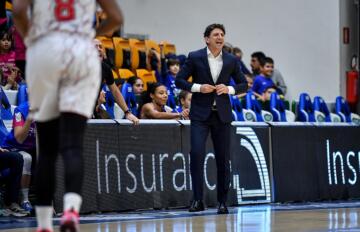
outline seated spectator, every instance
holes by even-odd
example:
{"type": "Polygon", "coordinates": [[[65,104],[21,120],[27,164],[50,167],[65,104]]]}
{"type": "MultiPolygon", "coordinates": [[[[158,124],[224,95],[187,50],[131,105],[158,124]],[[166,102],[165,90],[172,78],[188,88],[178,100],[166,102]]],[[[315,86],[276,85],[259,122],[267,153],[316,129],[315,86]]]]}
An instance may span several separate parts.
{"type": "MultiPolygon", "coordinates": [[[[260,52],[254,52],[251,56],[251,61],[250,65],[252,69],[253,75],[255,76],[259,74],[260,74],[260,70],[261,66],[260,64],[262,60],[266,58],[265,54],[263,52],[259,51],[260,52]]],[[[275,85],[278,91],[280,90],[282,95],[285,95],[287,91],[287,87],[285,83],[282,75],[279,70],[278,70],[274,68],[272,73],[271,78],[275,85]]]]}
{"type": "Polygon", "coordinates": [[[133,92],[135,96],[141,96],[144,90],[144,84],[141,78],[134,76],[132,77],[131,77],[126,81],[132,86],[133,92]]]}
{"type": "Polygon", "coordinates": [[[28,102],[24,102],[15,108],[14,112],[13,121],[13,128],[9,134],[5,138],[1,147],[8,150],[13,152],[17,152],[22,155],[23,159],[23,170],[21,180],[21,190],[22,200],[21,207],[30,214],[33,209],[28,197],[32,171],[32,157],[35,157],[36,153],[36,143],[35,126],[35,122],[28,118],[29,108],[28,102]]]}
{"type": "MultiPolygon", "coordinates": [[[[139,107],[142,103],[142,95],[144,91],[144,84],[141,78],[134,76],[132,77],[131,77],[126,81],[132,86],[132,90],[135,96],[136,108],[137,115],[135,116],[140,116],[138,115],[140,112],[139,107]]],[[[128,107],[132,108],[132,106],[128,105],[128,107]]]]}
{"type": "Polygon", "coordinates": [[[142,119],[181,119],[185,118],[189,116],[189,110],[185,109],[180,113],[173,113],[171,108],[165,106],[168,99],[168,95],[166,87],[162,84],[157,82],[158,83],[154,83],[148,84],[148,92],[144,93],[143,103],[140,115],[142,119]]]}
{"type": "Polygon", "coordinates": [[[167,61],[167,65],[168,69],[167,75],[164,76],[163,83],[166,87],[168,90],[168,94],[170,94],[177,98],[181,90],[177,88],[176,87],[175,82],[175,78],[178,73],[180,70],[180,64],[179,60],[175,59],[170,59],[167,61]]]}
{"type": "Polygon", "coordinates": [[[277,92],[275,88],[273,87],[268,87],[264,92],[262,96],[262,100],[265,101],[270,101],[271,94],[274,92],[277,92]]]}
{"type": "Polygon", "coordinates": [[[251,74],[250,72],[242,60],[242,58],[243,54],[241,49],[237,47],[234,47],[232,50],[233,55],[238,59],[240,67],[241,70],[244,75],[251,74]]]}
{"type": "MultiPolygon", "coordinates": [[[[184,90],[182,90],[179,95],[179,98],[180,106],[178,106],[176,110],[177,112],[181,112],[185,109],[190,110],[190,109],[192,94],[191,92],[184,90]]],[[[189,119],[188,117],[185,119],[189,119]]]]}
{"type": "MultiPolygon", "coordinates": [[[[245,77],[247,81],[248,87],[248,91],[252,91],[253,83],[254,82],[253,77],[251,74],[245,74],[245,77]]],[[[246,96],[247,92],[237,95],[238,98],[242,98],[246,96]]]]}
{"type": "Polygon", "coordinates": [[[263,60],[261,60],[260,69],[260,74],[256,76],[252,87],[252,91],[253,91],[255,96],[262,100],[264,100],[263,94],[267,88],[268,89],[270,87],[275,88],[275,85],[271,79],[271,76],[273,72],[273,60],[269,57],[267,57],[263,60]]]}
{"type": "Polygon", "coordinates": [[[23,210],[17,203],[19,195],[19,190],[23,167],[23,161],[22,156],[18,153],[14,152],[10,152],[6,149],[0,148],[0,173],[8,172],[8,173],[5,177],[0,174],[0,179],[3,184],[4,182],[6,186],[5,189],[5,194],[4,198],[6,207],[0,211],[0,216],[15,216],[19,217],[28,215],[28,213],[23,210]]]}
{"type": "Polygon", "coordinates": [[[0,67],[2,71],[1,85],[4,86],[4,89],[9,89],[16,90],[18,86],[17,85],[22,79],[20,75],[19,69],[16,66],[16,54],[14,50],[13,49],[13,37],[10,31],[4,31],[0,32],[0,67]]]}
{"type": "Polygon", "coordinates": [[[98,97],[97,103],[94,110],[93,118],[96,119],[111,119],[111,118],[106,109],[105,103],[106,101],[105,96],[105,92],[102,90],[101,90],[98,97]]]}
{"type": "Polygon", "coordinates": [[[253,76],[256,76],[260,74],[261,68],[261,63],[263,63],[266,57],[264,53],[260,51],[259,51],[251,54],[251,59],[250,64],[252,71],[253,76]]]}

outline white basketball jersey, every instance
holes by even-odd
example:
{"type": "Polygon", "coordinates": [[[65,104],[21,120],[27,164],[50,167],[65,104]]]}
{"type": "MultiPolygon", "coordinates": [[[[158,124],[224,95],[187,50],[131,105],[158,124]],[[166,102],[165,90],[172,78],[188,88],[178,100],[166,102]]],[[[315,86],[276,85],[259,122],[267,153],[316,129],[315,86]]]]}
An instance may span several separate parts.
{"type": "Polygon", "coordinates": [[[33,3],[31,11],[31,26],[27,37],[25,41],[28,46],[37,39],[46,35],[52,32],[66,32],[70,34],[84,36],[90,39],[94,38],[95,32],[93,27],[96,5],[96,0],[32,0],[33,3]]]}

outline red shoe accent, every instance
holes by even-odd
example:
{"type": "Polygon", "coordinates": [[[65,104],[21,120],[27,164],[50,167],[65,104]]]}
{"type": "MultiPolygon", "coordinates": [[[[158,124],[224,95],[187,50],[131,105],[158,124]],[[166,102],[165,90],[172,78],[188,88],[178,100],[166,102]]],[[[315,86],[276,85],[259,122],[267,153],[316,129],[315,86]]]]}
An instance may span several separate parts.
{"type": "Polygon", "coordinates": [[[78,232],[79,230],[79,213],[74,210],[67,210],[69,211],[65,211],[60,221],[60,232],[78,232]]]}
{"type": "Polygon", "coordinates": [[[54,232],[52,230],[48,229],[43,229],[39,228],[35,231],[38,232],[54,232]]]}

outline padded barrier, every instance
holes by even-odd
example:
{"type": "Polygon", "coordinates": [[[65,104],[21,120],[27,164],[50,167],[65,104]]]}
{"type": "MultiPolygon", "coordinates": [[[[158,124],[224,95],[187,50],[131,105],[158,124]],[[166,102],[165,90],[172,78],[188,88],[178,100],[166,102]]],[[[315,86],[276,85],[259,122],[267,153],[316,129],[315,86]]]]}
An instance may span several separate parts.
{"type": "MultiPolygon", "coordinates": [[[[281,123],[237,122],[232,125],[231,148],[231,185],[228,200],[228,205],[254,204],[261,203],[347,199],[360,197],[360,146],[358,142],[360,135],[360,127],[344,123],[281,123]]],[[[141,120],[140,126],[133,126],[126,120],[90,120],[85,139],[85,177],[83,189],[84,202],[81,212],[116,211],[155,208],[188,207],[192,197],[189,167],[190,132],[189,121],[161,120],[141,120]]],[[[216,170],[211,141],[208,139],[206,156],[204,192],[204,201],[209,206],[216,206],[216,170]]],[[[58,158],[57,171],[57,190],[54,204],[57,211],[61,211],[62,207],[63,181],[62,160],[58,158]]]]}

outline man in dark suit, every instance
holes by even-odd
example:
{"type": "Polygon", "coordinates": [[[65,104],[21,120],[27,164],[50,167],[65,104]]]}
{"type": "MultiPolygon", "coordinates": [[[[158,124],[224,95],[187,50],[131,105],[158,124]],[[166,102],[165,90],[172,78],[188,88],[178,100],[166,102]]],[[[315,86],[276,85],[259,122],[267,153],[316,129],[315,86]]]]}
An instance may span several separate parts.
{"type": "Polygon", "coordinates": [[[217,187],[218,209],[218,214],[227,214],[228,210],[226,206],[227,194],[230,183],[230,166],[229,162],[230,156],[230,137],[231,121],[233,120],[229,94],[238,94],[247,90],[247,83],[234,56],[222,50],[224,43],[225,29],[223,25],[219,24],[211,24],[206,29],[204,33],[204,37],[207,47],[190,53],[184,65],[176,78],[176,84],[179,88],[193,92],[190,111],[191,129],[191,149],[190,153],[191,159],[191,173],[194,198],[189,211],[193,212],[205,210],[202,200],[203,196],[203,180],[204,178],[203,169],[205,154],[205,149],[207,136],[211,131],[211,137],[213,142],[217,167],[217,187]],[[231,77],[237,84],[233,87],[229,85],[231,77]],[[187,81],[191,75],[194,81],[191,83],[187,81]]]}

